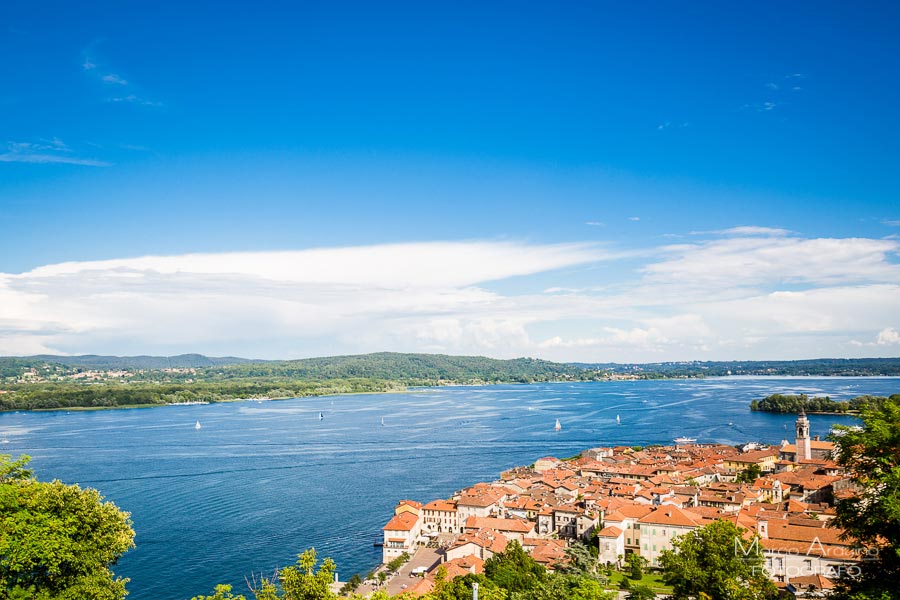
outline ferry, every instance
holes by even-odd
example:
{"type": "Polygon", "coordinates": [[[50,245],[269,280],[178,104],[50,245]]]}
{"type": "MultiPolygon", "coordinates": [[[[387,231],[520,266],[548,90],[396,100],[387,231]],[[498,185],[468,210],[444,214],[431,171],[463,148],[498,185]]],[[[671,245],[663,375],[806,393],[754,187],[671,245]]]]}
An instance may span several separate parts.
{"type": "Polygon", "coordinates": [[[687,444],[696,443],[697,440],[695,438],[683,437],[678,437],[673,440],[677,444],[687,444]]]}

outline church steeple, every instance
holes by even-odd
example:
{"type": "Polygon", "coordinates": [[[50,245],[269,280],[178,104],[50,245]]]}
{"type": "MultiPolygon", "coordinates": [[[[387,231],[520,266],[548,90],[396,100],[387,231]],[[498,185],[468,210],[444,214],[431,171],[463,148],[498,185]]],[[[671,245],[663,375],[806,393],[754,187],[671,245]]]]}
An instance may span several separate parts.
{"type": "Polygon", "coordinates": [[[807,460],[811,459],[810,428],[810,424],[804,409],[801,408],[796,424],[796,449],[795,462],[802,460],[807,460]]]}

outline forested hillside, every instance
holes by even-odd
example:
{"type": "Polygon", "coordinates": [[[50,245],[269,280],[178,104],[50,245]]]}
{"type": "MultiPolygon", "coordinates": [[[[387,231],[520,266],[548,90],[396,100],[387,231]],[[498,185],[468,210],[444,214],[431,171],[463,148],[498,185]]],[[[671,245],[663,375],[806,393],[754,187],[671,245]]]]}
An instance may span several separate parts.
{"type": "Polygon", "coordinates": [[[523,358],[508,360],[499,360],[482,357],[438,355],[432,354],[375,353],[371,354],[304,359],[300,360],[231,365],[206,370],[210,377],[240,378],[251,377],[284,377],[306,379],[341,379],[353,377],[396,380],[423,384],[442,381],[462,383],[533,382],[559,380],[583,380],[596,378],[596,372],[575,366],[535,359],[523,358]]]}
{"type": "Polygon", "coordinates": [[[599,378],[602,374],[568,365],[533,359],[498,360],[481,357],[463,357],[439,355],[381,353],[376,354],[283,361],[273,361],[211,366],[173,366],[228,359],[208,359],[199,355],[185,355],[174,360],[156,357],[76,357],[82,366],[53,362],[41,362],[38,357],[0,359],[0,365],[6,365],[4,384],[0,384],[0,410],[148,405],[190,402],[214,402],[256,397],[279,398],[333,394],[396,391],[415,386],[450,384],[521,383],[568,380],[587,380],[599,378]],[[167,365],[156,369],[145,366],[155,361],[167,365]],[[141,364],[139,369],[129,365],[141,364]]]}

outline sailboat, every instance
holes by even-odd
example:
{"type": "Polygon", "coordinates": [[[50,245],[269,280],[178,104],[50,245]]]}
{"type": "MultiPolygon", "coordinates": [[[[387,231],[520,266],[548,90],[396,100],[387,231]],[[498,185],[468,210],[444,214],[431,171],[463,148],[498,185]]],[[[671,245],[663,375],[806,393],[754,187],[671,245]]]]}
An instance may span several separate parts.
{"type": "Polygon", "coordinates": [[[381,426],[384,426],[385,425],[384,418],[385,417],[381,417],[381,426]]]}
{"type": "Polygon", "coordinates": [[[195,430],[197,430],[201,429],[201,425],[198,419],[195,424],[195,430]]]}
{"type": "Polygon", "coordinates": [[[321,412],[319,414],[319,420],[323,420],[324,418],[324,414],[325,413],[321,412]]]}
{"type": "Polygon", "coordinates": [[[555,425],[555,429],[556,431],[560,431],[562,428],[561,424],[558,418],[557,417],[555,425]]]}
{"type": "Polygon", "coordinates": [[[616,423],[619,424],[620,424],[620,417],[618,414],[616,417],[616,423]]]}

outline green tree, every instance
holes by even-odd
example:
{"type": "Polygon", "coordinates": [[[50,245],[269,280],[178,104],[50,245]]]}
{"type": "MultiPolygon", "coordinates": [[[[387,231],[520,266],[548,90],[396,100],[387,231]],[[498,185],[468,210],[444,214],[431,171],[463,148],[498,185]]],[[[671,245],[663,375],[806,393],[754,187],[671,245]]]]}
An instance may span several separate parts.
{"type": "Polygon", "coordinates": [[[630,584],[628,593],[626,597],[627,600],[653,600],[657,594],[652,587],[648,585],[637,583],[635,583],[631,585],[630,584]]]}
{"type": "Polygon", "coordinates": [[[566,554],[569,560],[563,564],[558,566],[557,570],[574,575],[594,575],[597,570],[598,561],[590,547],[583,543],[575,541],[566,550],[566,554]]]}
{"type": "Polygon", "coordinates": [[[636,553],[630,553],[625,556],[626,563],[630,570],[630,578],[636,580],[642,579],[644,569],[647,564],[647,560],[636,553]]]}
{"type": "Polygon", "coordinates": [[[728,521],[719,520],[675,539],[673,543],[674,549],[663,551],[660,557],[664,581],[673,587],[673,597],[677,600],[699,597],[703,594],[713,600],[757,600],[776,597],[777,590],[764,571],[762,551],[758,544],[758,537],[745,537],[746,530],[728,521]]]}
{"type": "Polygon", "coordinates": [[[742,483],[753,483],[761,476],[761,467],[755,463],[739,472],[736,478],[736,481],[742,483]]]}
{"type": "Polygon", "coordinates": [[[121,600],[126,595],[125,586],[127,579],[116,578],[110,568],[121,555],[133,546],[134,534],[128,514],[121,511],[111,502],[104,502],[98,491],[58,482],[38,482],[25,467],[29,459],[25,455],[14,461],[9,455],[0,455],[0,577],[0,597],[52,600],[121,600]]]}
{"type": "Polygon", "coordinates": [[[196,596],[191,599],[193,600],[246,600],[245,596],[232,594],[232,585],[220,584],[215,587],[214,594],[209,596],[196,596]]]}
{"type": "Polygon", "coordinates": [[[852,482],[857,486],[853,496],[839,500],[836,506],[837,515],[830,525],[844,529],[846,538],[856,540],[865,550],[865,559],[860,563],[861,573],[858,577],[843,577],[839,583],[837,597],[858,598],[896,598],[897,584],[900,579],[900,396],[894,395],[878,403],[867,403],[862,406],[861,418],[864,425],[860,428],[836,426],[831,438],[836,443],[836,461],[851,473],[852,482]]]}
{"type": "Polygon", "coordinates": [[[507,600],[507,592],[483,575],[470,574],[450,580],[446,580],[446,570],[443,566],[438,569],[435,579],[435,588],[422,599],[424,600],[471,600],[473,587],[477,582],[479,589],[479,600],[507,600]]]}
{"type": "Polygon", "coordinates": [[[550,575],[534,590],[519,597],[526,598],[530,600],[611,600],[613,593],[607,591],[599,581],[588,576],[559,573],[550,575]]]}
{"type": "Polygon", "coordinates": [[[336,597],[330,587],[334,580],[335,563],[329,558],[325,559],[316,571],[318,561],[315,549],[311,548],[299,555],[297,563],[281,570],[279,574],[279,581],[284,593],[283,600],[328,600],[336,597]]]}
{"type": "Polygon", "coordinates": [[[518,592],[525,592],[536,589],[547,577],[546,569],[527,554],[518,542],[514,540],[509,543],[504,551],[493,556],[485,562],[484,571],[486,577],[496,585],[513,593],[518,592]]]}

